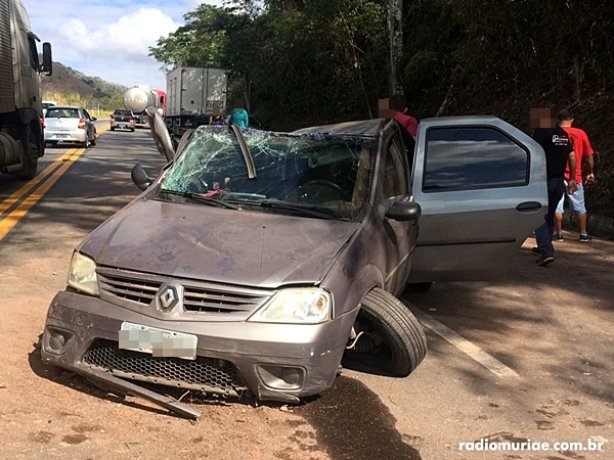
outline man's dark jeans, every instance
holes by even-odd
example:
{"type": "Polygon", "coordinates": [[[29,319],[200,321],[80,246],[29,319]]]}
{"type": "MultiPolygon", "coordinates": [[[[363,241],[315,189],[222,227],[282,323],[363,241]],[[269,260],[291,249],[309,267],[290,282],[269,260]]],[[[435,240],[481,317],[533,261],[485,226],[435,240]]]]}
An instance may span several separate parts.
{"type": "Polygon", "coordinates": [[[554,230],[554,217],[556,208],[558,203],[565,193],[565,184],[563,178],[558,179],[549,179],[547,183],[548,195],[548,209],[545,218],[544,224],[538,228],[535,232],[539,253],[546,256],[554,256],[554,247],[552,243],[552,238],[554,230]]]}

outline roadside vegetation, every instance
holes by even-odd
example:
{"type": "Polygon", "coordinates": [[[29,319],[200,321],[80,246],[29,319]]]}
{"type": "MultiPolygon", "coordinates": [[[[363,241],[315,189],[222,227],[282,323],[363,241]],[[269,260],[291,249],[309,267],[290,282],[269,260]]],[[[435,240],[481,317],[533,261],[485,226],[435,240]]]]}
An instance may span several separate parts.
{"type": "Polygon", "coordinates": [[[100,118],[107,118],[114,109],[123,107],[123,94],[127,88],[124,86],[107,82],[98,77],[91,77],[55,61],[52,77],[46,77],[42,79],[42,99],[55,101],[61,105],[75,105],[85,107],[91,115],[100,118]]]}
{"type": "MultiPolygon", "coordinates": [[[[608,153],[614,149],[614,143],[607,134],[613,123],[612,111],[614,72],[614,3],[604,0],[591,1],[527,0],[508,1],[482,0],[406,0],[403,16],[404,44],[401,73],[411,112],[420,117],[465,114],[494,114],[529,131],[529,108],[539,106],[551,106],[554,112],[566,107],[574,112],[577,125],[587,130],[599,155],[596,162],[598,182],[589,188],[588,197],[591,210],[614,218],[614,161],[608,153]]],[[[216,66],[228,69],[232,79],[230,100],[247,108],[273,129],[289,129],[311,124],[377,116],[377,99],[389,96],[389,40],[387,24],[388,0],[238,0],[219,8],[203,4],[185,15],[186,24],[151,48],[151,55],[166,65],[216,66]]]]}

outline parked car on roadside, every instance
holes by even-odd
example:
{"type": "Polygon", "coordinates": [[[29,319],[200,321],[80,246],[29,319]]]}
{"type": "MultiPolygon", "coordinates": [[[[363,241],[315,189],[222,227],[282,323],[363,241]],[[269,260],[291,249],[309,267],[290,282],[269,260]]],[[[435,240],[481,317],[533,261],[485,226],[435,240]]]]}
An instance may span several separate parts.
{"type": "Polygon", "coordinates": [[[406,376],[418,366],[426,354],[426,340],[420,324],[398,297],[408,283],[483,278],[500,269],[542,219],[546,200],[544,151],[528,136],[500,119],[489,117],[431,118],[420,122],[417,146],[405,144],[400,126],[395,121],[373,120],[310,128],[291,133],[203,126],[185,135],[175,153],[163,120],[154,118],[154,140],[170,162],[157,179],[150,179],[138,164],[133,170],[133,181],[145,192],[91,233],[74,251],[66,290],[58,293],[49,308],[41,349],[44,360],[82,374],[104,387],[148,398],[165,407],[191,417],[199,416],[190,408],[133,384],[148,382],[234,397],[249,392],[259,399],[294,403],[331,388],[343,362],[367,364],[385,375],[406,376]]]}
{"type": "Polygon", "coordinates": [[[136,124],[136,120],[134,114],[130,110],[122,109],[117,109],[111,114],[110,121],[110,127],[111,131],[118,129],[122,129],[129,130],[133,132],[135,131],[136,124]]]}
{"type": "Polygon", "coordinates": [[[44,140],[46,145],[55,145],[61,143],[77,143],[86,148],[96,144],[96,128],[94,124],[96,117],[92,117],[83,107],[73,106],[48,106],[45,118],[44,140]]]}

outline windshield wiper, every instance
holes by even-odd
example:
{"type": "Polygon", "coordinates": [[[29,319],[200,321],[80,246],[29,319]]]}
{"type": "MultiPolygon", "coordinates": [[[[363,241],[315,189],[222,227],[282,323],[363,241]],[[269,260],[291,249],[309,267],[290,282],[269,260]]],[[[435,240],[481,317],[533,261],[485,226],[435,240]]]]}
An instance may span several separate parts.
{"type": "Polygon", "coordinates": [[[313,217],[328,219],[335,217],[337,217],[333,211],[326,208],[319,207],[312,205],[303,205],[277,200],[266,200],[258,202],[254,202],[253,205],[259,205],[264,208],[276,209],[294,212],[308,216],[313,217]]]}
{"type": "Polygon", "coordinates": [[[178,195],[191,199],[200,203],[231,209],[240,209],[240,207],[236,205],[220,200],[216,199],[197,193],[186,191],[179,191],[167,189],[160,189],[161,192],[166,193],[178,195]]]}

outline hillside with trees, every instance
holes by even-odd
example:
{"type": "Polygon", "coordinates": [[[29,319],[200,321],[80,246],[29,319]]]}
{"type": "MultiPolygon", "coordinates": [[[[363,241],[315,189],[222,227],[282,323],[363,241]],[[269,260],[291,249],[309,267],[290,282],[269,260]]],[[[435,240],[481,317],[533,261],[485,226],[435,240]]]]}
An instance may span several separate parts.
{"type": "Polygon", "coordinates": [[[117,107],[123,107],[123,93],[128,89],[124,86],[107,82],[98,77],[90,77],[59,62],[54,62],[52,76],[41,78],[43,100],[53,100],[61,104],[80,105],[94,111],[98,110],[106,112],[117,107]]]}
{"type": "MultiPolygon", "coordinates": [[[[608,153],[614,146],[606,132],[613,122],[612,112],[614,72],[614,3],[604,0],[504,0],[405,0],[403,14],[404,43],[401,78],[411,112],[420,117],[465,114],[493,114],[529,132],[529,108],[549,106],[554,112],[567,107],[575,114],[576,124],[586,130],[599,154],[596,163],[597,183],[591,186],[588,195],[590,208],[614,218],[614,162],[608,153]]],[[[228,69],[232,79],[230,101],[244,106],[274,129],[291,129],[301,126],[377,116],[377,99],[389,96],[389,36],[387,23],[389,0],[241,0],[224,7],[202,5],[185,15],[186,24],[151,48],[151,56],[168,65],[220,66],[228,69]]]]}

